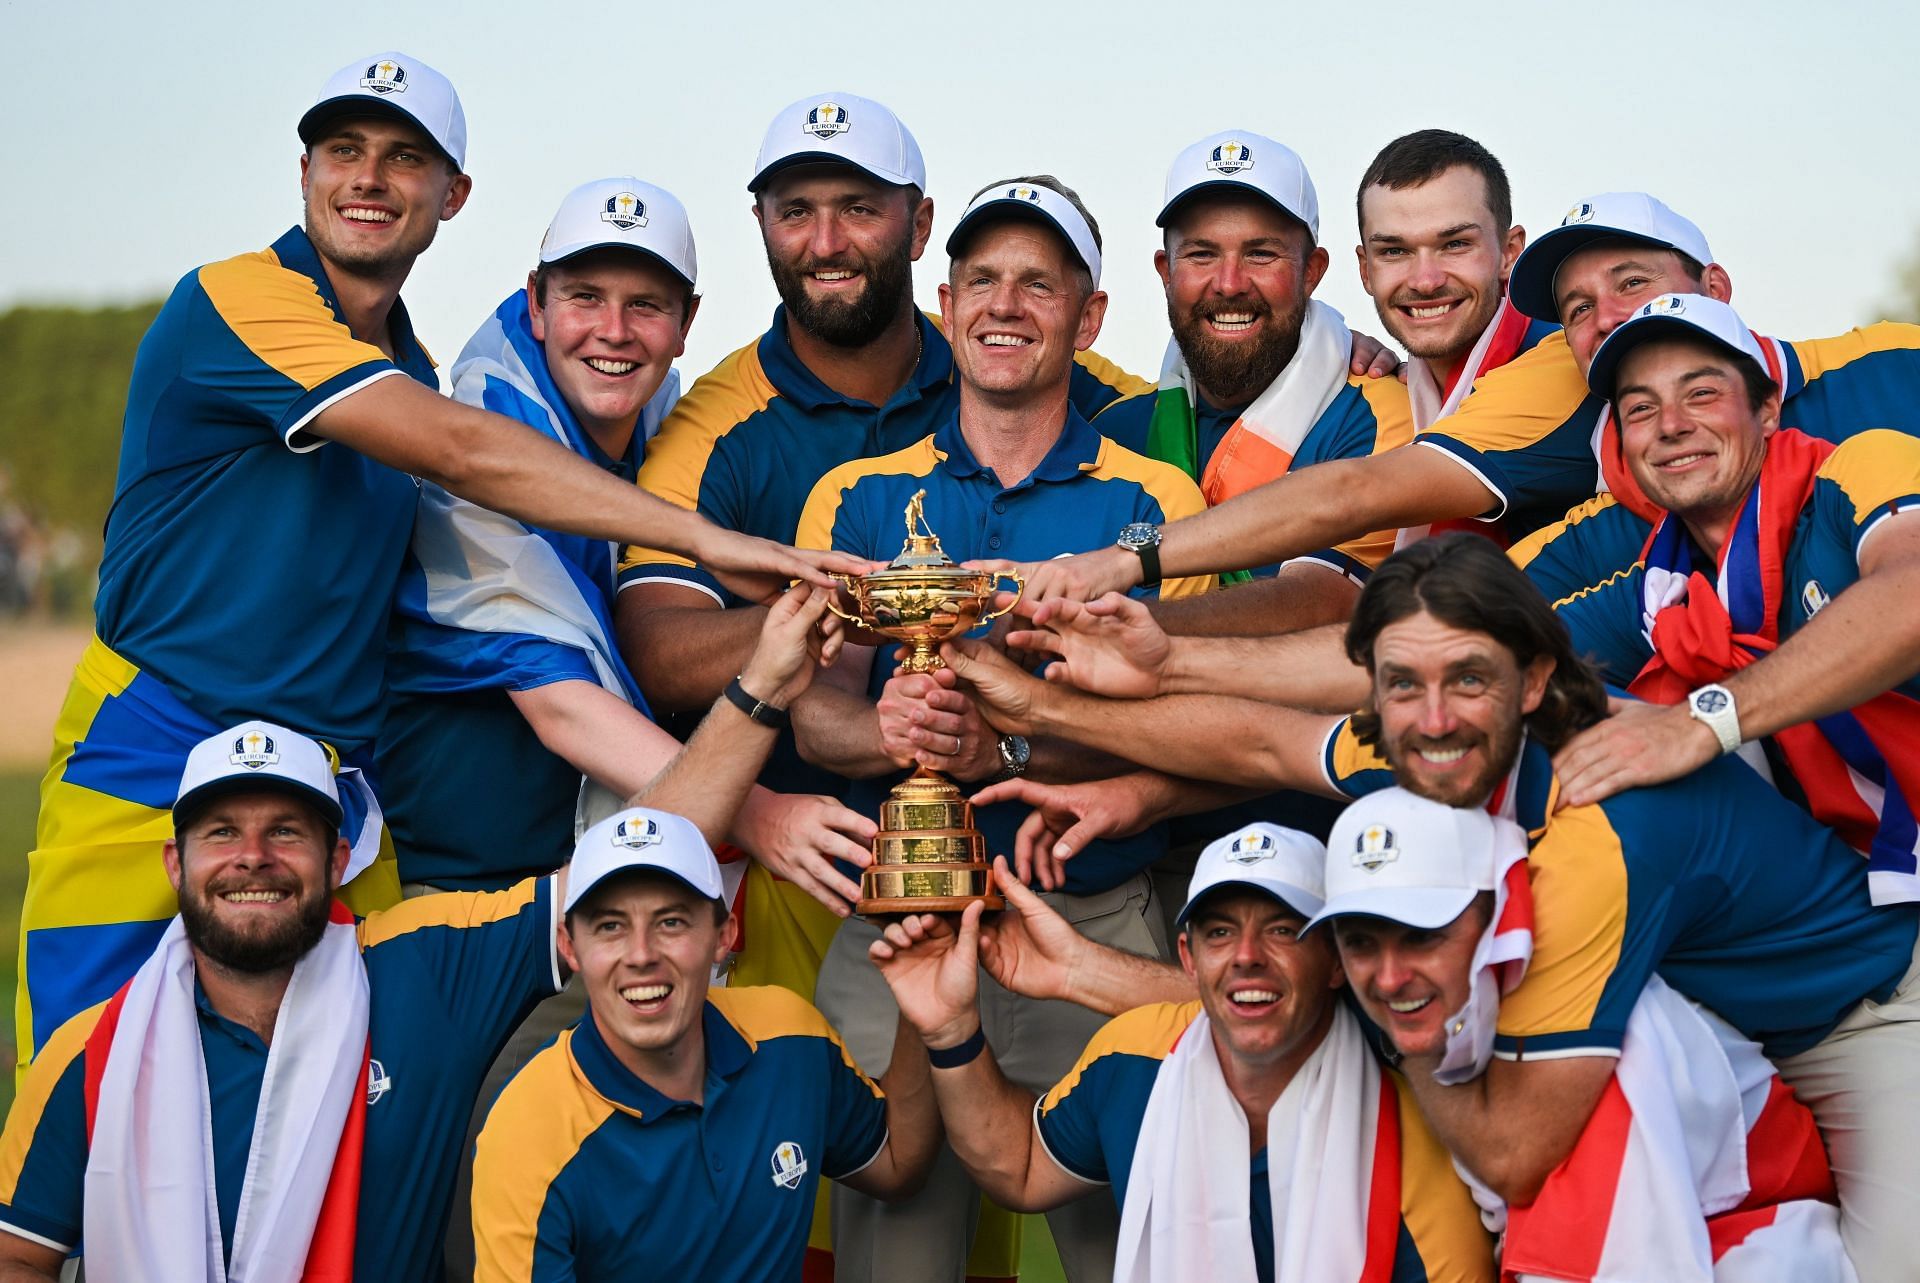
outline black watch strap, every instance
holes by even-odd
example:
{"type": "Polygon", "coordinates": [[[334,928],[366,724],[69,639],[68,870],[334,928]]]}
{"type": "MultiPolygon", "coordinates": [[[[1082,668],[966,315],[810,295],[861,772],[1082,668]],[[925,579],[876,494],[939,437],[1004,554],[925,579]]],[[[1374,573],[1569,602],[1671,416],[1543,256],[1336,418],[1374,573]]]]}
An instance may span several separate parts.
{"type": "Polygon", "coordinates": [[[1142,586],[1149,588],[1157,587],[1161,584],[1160,549],[1158,542],[1132,547],[1142,564],[1142,586]]]}
{"type": "Polygon", "coordinates": [[[726,687],[724,692],[726,699],[756,723],[778,730],[786,730],[791,721],[789,711],[755,698],[744,689],[740,678],[736,676],[726,687]]]}

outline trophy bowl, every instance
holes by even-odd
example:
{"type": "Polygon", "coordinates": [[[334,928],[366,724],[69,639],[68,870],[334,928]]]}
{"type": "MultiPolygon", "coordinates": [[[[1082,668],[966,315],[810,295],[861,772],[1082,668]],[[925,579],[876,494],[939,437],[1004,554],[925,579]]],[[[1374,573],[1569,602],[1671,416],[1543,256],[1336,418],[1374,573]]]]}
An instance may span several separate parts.
{"type": "MultiPolygon", "coordinates": [[[[881,811],[873,864],[862,873],[862,897],[855,910],[864,915],[959,911],[977,900],[993,910],[1004,907],[1004,899],[994,890],[984,837],[972,824],[972,808],[950,780],[923,766],[892,789],[881,811]]],[[[1007,613],[1013,602],[997,610],[989,608],[1001,578],[1012,580],[1015,602],[1025,585],[1019,574],[966,570],[947,557],[923,516],[924,490],[914,494],[906,509],[907,540],[899,555],[884,569],[862,576],[837,576],[857,608],[851,613],[830,602],[833,613],[858,627],[909,645],[902,671],[924,674],[946,666],[936,651],[939,643],[1007,613]]]]}

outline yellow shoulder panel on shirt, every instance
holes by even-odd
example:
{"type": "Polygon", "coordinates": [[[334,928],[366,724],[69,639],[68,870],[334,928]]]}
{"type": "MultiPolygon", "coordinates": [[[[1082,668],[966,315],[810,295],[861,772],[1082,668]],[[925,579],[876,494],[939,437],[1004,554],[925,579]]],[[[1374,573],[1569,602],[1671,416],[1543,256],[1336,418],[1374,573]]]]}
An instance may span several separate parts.
{"type": "Polygon", "coordinates": [[[1516,567],[1523,569],[1548,545],[1570,529],[1618,503],[1610,493],[1601,493],[1572,508],[1559,520],[1542,527],[1509,548],[1509,557],[1516,567]]]}
{"type": "MultiPolygon", "coordinates": [[[[1082,465],[1086,475],[1099,480],[1124,480],[1139,485],[1160,507],[1165,522],[1171,522],[1205,510],[1206,502],[1197,485],[1185,472],[1171,464],[1149,458],[1103,436],[1093,465],[1082,465]]],[[[1160,595],[1163,599],[1185,597],[1208,591],[1218,581],[1211,575],[1167,580],[1161,584],[1160,595]]]]}
{"type": "Polygon", "coordinates": [[[1333,773],[1332,784],[1362,772],[1390,769],[1389,764],[1377,747],[1362,743],[1354,732],[1350,718],[1343,718],[1339,723],[1333,742],[1330,765],[1333,773]]]}
{"type": "Polygon", "coordinates": [[[529,877],[505,890],[497,892],[446,892],[418,897],[370,915],[358,925],[360,947],[364,950],[418,930],[438,927],[475,928],[515,916],[535,899],[540,877],[529,877]]]}
{"type": "Polygon", "coordinates": [[[1099,420],[1108,413],[1138,397],[1157,397],[1158,384],[1148,384],[1140,391],[1121,396],[1109,403],[1094,414],[1090,421],[1099,430],[1099,420]]]}
{"type": "Polygon", "coordinates": [[[1536,949],[1523,982],[1501,1001],[1497,1032],[1518,1038],[1584,1030],[1591,1024],[1607,983],[1618,964],[1624,940],[1628,901],[1627,873],[1620,839],[1599,805],[1588,805],[1557,811],[1529,856],[1536,949]]]}
{"type": "Polygon", "coordinates": [[[1163,1061],[1200,1013],[1201,1005],[1195,1000],[1183,1003],[1157,1003],[1134,1008],[1113,1018],[1094,1035],[1070,1071],[1047,1093],[1040,1106],[1043,1113],[1053,1108],[1072,1091],[1087,1068],[1106,1055],[1119,1053],[1163,1061]]]}
{"type": "Polygon", "coordinates": [[[1920,438],[1889,429],[1874,429],[1855,435],[1835,448],[1820,468],[1817,475],[1837,484],[1852,504],[1854,524],[1859,524],[1877,509],[1891,501],[1920,494],[1920,438]]]}
{"type": "Polygon", "coordinates": [[[571,1058],[570,1043],[575,1031],[569,1030],[540,1052],[507,1083],[490,1110],[476,1143],[472,1187],[472,1214],[477,1262],[476,1283],[524,1283],[532,1279],[538,1225],[552,1185],[586,1140],[614,1113],[614,1107],[597,1093],[587,1089],[571,1058]]]}
{"type": "Polygon", "coordinates": [[[1402,1160],[1401,1213],[1421,1260],[1428,1283],[1491,1283],[1496,1278],[1491,1237],[1484,1230],[1470,1192],[1456,1173],[1447,1150],[1429,1128],[1407,1082],[1399,1073],[1387,1071],[1398,1096],[1402,1160]]]}
{"type": "Polygon", "coordinates": [[[839,1050],[843,1063],[866,1081],[876,1097],[884,1097],[880,1088],[857,1067],[831,1023],[810,1003],[781,985],[710,988],[707,999],[751,1045],[785,1036],[809,1036],[828,1040],[839,1050]]]}
{"type": "Polygon", "coordinates": [[[1535,444],[1569,419],[1589,392],[1562,333],[1555,332],[1508,364],[1482,375],[1457,410],[1428,429],[1482,452],[1511,452],[1535,444]]]}
{"type": "Polygon", "coordinates": [[[795,547],[830,550],[835,518],[846,493],[865,477],[890,475],[927,476],[941,458],[933,446],[934,436],[930,435],[889,455],[851,460],[828,472],[813,488],[804,507],[795,539],[795,547]]]}
{"type": "Polygon", "coordinates": [[[1414,437],[1414,421],[1407,386],[1394,376],[1356,376],[1349,374],[1348,384],[1359,389],[1372,412],[1376,425],[1375,454],[1409,443],[1414,437]]]}
{"type": "MultiPolygon", "coordinates": [[[[777,395],[759,360],[758,339],[723,358],[715,367],[695,381],[661,425],[659,432],[647,444],[636,483],[658,498],[690,510],[697,506],[702,480],[717,442],[741,423],[766,408],[777,395]]],[[[640,564],[668,563],[692,566],[685,556],[631,546],[623,550],[621,569],[640,564]]]]}
{"type": "Polygon", "coordinates": [[[375,346],[359,341],[335,316],[311,278],[281,266],[270,249],[207,265],[198,272],[198,284],[224,322],[255,357],[309,391],[357,365],[389,359],[375,346]]]}
{"type": "Polygon", "coordinates": [[[1880,322],[1829,338],[1793,341],[1790,345],[1798,358],[1805,378],[1810,381],[1837,370],[1857,359],[1880,352],[1904,349],[1920,349],[1920,325],[1892,322],[1880,322]]]}
{"type": "Polygon", "coordinates": [[[1075,361],[1098,381],[1119,393],[1123,398],[1153,391],[1156,385],[1127,371],[1093,351],[1076,352],[1075,361]]]}
{"type": "Polygon", "coordinates": [[[30,1147],[54,1089],[77,1057],[82,1055],[106,1005],[104,1001],[78,1013],[61,1025],[38,1051],[27,1070],[6,1120],[4,1135],[0,1135],[0,1204],[12,1204],[30,1147]]]}

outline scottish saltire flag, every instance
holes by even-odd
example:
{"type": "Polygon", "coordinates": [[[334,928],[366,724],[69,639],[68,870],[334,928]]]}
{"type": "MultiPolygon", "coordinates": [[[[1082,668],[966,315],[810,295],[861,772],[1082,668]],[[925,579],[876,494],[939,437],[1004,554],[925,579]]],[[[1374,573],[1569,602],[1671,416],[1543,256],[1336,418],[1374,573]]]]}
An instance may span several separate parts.
{"type": "MultiPolygon", "coordinates": [[[[646,712],[647,704],[615,645],[611,613],[619,548],[605,541],[535,528],[465,501],[430,483],[424,483],[411,552],[396,604],[394,680],[419,693],[450,693],[492,689],[521,689],[565,678],[591,680],[646,712]]],[[[602,458],[553,385],[541,346],[532,336],[526,294],[518,291],[502,303],[464,348],[452,370],[454,399],[517,419],[593,462],[602,458]]],[[[679,397],[679,374],[673,370],[641,415],[629,457],[636,459],[679,397]]]]}

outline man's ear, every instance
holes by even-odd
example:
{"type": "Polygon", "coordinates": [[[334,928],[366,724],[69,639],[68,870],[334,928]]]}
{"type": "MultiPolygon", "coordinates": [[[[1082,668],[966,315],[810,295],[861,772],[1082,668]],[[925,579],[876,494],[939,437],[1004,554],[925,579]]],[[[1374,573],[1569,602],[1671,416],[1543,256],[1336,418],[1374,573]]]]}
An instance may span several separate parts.
{"type": "Polygon", "coordinates": [[[343,836],[338,836],[330,862],[333,887],[337,889],[343,882],[351,858],[352,848],[348,840],[343,836]]]}
{"type": "Polygon", "coordinates": [[[715,968],[723,965],[732,952],[738,936],[738,917],[730,912],[719,930],[713,961],[715,968]]]}
{"type": "Polygon", "coordinates": [[[934,203],[931,198],[923,197],[913,212],[912,217],[913,232],[910,248],[910,261],[919,261],[930,239],[933,222],[934,203]]]}
{"type": "Polygon", "coordinates": [[[1103,291],[1095,289],[1089,296],[1083,305],[1075,340],[1076,351],[1085,351],[1091,348],[1096,340],[1104,322],[1108,304],[1108,295],[1103,291]]]}
{"type": "Polygon", "coordinates": [[[163,844],[163,864],[169,881],[176,893],[180,891],[183,881],[183,857],[176,837],[168,837],[163,844]]]}
{"type": "Polygon", "coordinates": [[[581,969],[572,938],[570,928],[566,919],[562,918],[555,926],[555,938],[556,950],[569,972],[578,974],[581,969]]]}
{"type": "Polygon", "coordinates": [[[1538,710],[1543,700],[1548,683],[1557,666],[1554,656],[1543,654],[1535,657],[1522,671],[1523,690],[1521,708],[1523,715],[1530,714],[1538,710]]]}
{"type": "Polygon", "coordinates": [[[1330,257],[1327,250],[1322,246],[1315,246],[1307,258],[1305,264],[1305,273],[1306,295],[1311,296],[1324,278],[1330,263],[1330,257]]]}
{"type": "Polygon", "coordinates": [[[461,211],[470,196],[472,187],[472,178],[464,173],[456,174],[449,188],[440,213],[441,222],[451,219],[461,211]]]}
{"type": "Polygon", "coordinates": [[[1177,941],[1176,946],[1181,967],[1189,979],[1196,979],[1196,971],[1190,948],[1189,937],[1189,930],[1183,926],[1176,934],[1177,941]]]}

